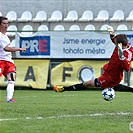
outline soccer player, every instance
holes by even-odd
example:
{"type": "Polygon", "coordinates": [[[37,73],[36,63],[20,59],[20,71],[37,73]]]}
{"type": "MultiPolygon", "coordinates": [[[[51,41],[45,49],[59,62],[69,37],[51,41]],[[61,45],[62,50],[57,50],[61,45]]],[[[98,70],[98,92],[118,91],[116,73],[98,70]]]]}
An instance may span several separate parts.
{"type": "Polygon", "coordinates": [[[3,75],[7,78],[8,82],[8,84],[6,90],[7,94],[6,101],[9,102],[15,102],[15,100],[13,98],[14,91],[14,87],[16,76],[16,70],[14,62],[12,59],[12,56],[11,52],[20,51],[26,51],[26,49],[24,48],[12,48],[10,45],[10,41],[7,35],[6,36],[6,32],[8,27],[8,18],[4,17],[0,17],[0,78],[3,75]]]}
{"type": "MultiPolygon", "coordinates": [[[[107,28],[110,34],[110,37],[112,41],[115,45],[115,47],[111,57],[110,58],[109,62],[103,66],[104,71],[103,71],[102,75],[97,78],[89,80],[83,83],[77,84],[70,86],[66,87],[60,86],[53,86],[53,89],[57,92],[67,91],[74,90],[82,90],[88,88],[88,89],[92,87],[101,87],[102,89],[107,88],[113,88],[116,90],[120,88],[120,86],[122,86],[124,88],[127,86],[119,85],[119,84],[123,78],[123,72],[124,70],[128,72],[130,69],[130,65],[132,60],[133,54],[133,49],[131,45],[128,42],[127,38],[125,34],[121,34],[115,35],[114,30],[112,26],[107,26],[107,28]]],[[[126,89],[132,90],[132,88],[128,87],[126,89]]]]}

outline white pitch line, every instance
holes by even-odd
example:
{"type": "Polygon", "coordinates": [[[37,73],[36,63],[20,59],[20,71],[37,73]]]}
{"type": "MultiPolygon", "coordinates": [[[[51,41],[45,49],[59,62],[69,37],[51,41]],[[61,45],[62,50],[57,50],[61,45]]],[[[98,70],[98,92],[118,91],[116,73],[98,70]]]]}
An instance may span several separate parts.
{"type": "Polygon", "coordinates": [[[9,121],[18,120],[18,118],[6,118],[4,119],[0,119],[0,121],[9,121]]]}
{"type": "Polygon", "coordinates": [[[123,116],[129,115],[132,113],[130,112],[121,112],[117,113],[106,113],[104,114],[100,113],[90,114],[86,114],[72,115],[66,115],[54,116],[46,117],[51,119],[54,118],[61,118],[74,117],[84,117],[89,116],[93,117],[100,116],[115,115],[125,115],[123,116]]]}
{"type": "Polygon", "coordinates": [[[37,120],[44,119],[56,119],[61,118],[76,117],[87,117],[85,116],[91,117],[106,116],[117,116],[115,115],[123,116],[130,115],[133,113],[129,112],[120,112],[116,113],[103,113],[105,114],[101,113],[89,114],[84,114],[70,115],[69,114],[67,115],[51,116],[45,117],[38,117],[40,116],[36,117],[32,117],[18,118],[0,118],[0,121],[12,121],[22,119],[30,120],[35,119],[39,119],[37,120]]]}

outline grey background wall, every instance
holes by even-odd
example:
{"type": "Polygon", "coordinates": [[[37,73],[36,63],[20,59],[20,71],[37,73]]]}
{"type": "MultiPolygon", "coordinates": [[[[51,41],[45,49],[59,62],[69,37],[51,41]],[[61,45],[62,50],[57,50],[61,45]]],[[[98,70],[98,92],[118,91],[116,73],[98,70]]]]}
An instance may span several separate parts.
{"type": "Polygon", "coordinates": [[[59,10],[63,12],[64,18],[66,16],[68,11],[71,10],[76,10],[78,13],[80,18],[84,10],[92,10],[94,14],[94,17],[96,17],[99,11],[104,9],[108,11],[110,16],[112,16],[114,12],[114,11],[119,9],[124,11],[126,17],[133,8],[133,0],[22,0],[0,0],[0,10],[4,16],[5,15],[6,15],[8,11],[15,10],[17,13],[19,18],[23,12],[27,10],[30,10],[32,13],[34,18],[36,14],[39,10],[45,10],[49,18],[54,10],[59,10]]]}

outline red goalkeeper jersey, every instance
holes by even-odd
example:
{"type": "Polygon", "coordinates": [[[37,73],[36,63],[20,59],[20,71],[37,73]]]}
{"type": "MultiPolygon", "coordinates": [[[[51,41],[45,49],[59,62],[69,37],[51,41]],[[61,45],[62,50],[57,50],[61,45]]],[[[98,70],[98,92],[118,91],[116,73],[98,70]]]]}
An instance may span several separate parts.
{"type": "Polygon", "coordinates": [[[131,70],[130,69],[130,65],[132,60],[133,54],[133,49],[131,45],[129,44],[128,43],[128,47],[127,49],[123,49],[124,57],[124,59],[120,59],[118,55],[118,50],[116,46],[115,48],[109,62],[106,64],[105,64],[103,68],[104,68],[104,73],[103,71],[102,76],[101,75],[98,79],[99,83],[102,88],[111,87],[113,87],[119,84],[123,78],[123,74],[124,70],[127,71],[131,70]]]}

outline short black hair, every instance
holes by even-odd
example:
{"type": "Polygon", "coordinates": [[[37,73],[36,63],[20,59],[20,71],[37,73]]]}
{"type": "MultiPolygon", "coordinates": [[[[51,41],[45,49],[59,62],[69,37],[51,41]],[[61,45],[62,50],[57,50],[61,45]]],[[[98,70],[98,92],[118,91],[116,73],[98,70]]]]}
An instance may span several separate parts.
{"type": "Polygon", "coordinates": [[[0,16],[0,19],[4,18],[2,17],[4,16],[0,16]]]}
{"type": "Polygon", "coordinates": [[[122,45],[127,46],[128,42],[127,36],[124,34],[119,34],[115,36],[117,43],[122,43],[122,45]]]}
{"type": "Polygon", "coordinates": [[[0,25],[2,22],[2,20],[8,20],[8,18],[1,16],[0,17],[0,25]]]}

